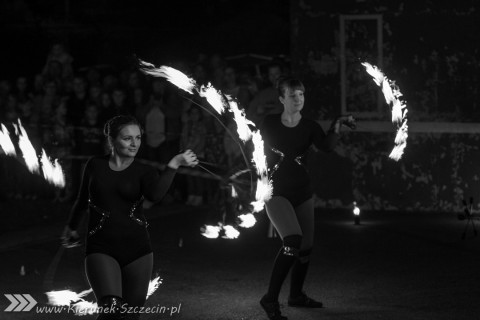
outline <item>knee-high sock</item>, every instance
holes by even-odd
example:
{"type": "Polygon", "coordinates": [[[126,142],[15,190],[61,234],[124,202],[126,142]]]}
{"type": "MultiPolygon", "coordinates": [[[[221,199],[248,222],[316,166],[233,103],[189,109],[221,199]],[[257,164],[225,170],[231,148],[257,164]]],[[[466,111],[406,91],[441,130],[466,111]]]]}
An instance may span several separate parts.
{"type": "Polygon", "coordinates": [[[283,246],[280,250],[275,260],[274,265],[271,276],[268,290],[267,295],[267,300],[274,302],[278,301],[278,297],[283,283],[291,267],[297,258],[299,249],[301,244],[302,237],[299,235],[292,235],[286,236],[283,240],[283,246]]]}
{"type": "Polygon", "coordinates": [[[310,261],[311,248],[307,250],[303,250],[299,252],[299,257],[295,262],[292,269],[291,278],[290,297],[297,297],[302,294],[303,287],[308,269],[310,261]]]}

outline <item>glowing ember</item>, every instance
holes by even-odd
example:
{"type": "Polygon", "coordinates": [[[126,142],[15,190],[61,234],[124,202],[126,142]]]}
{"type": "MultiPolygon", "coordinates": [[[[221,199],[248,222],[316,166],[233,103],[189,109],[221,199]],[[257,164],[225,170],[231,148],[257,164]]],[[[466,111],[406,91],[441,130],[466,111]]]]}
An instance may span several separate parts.
{"type": "Polygon", "coordinates": [[[239,225],[241,227],[245,228],[249,228],[253,227],[256,223],[256,220],[253,214],[249,213],[250,214],[243,214],[238,216],[241,222],[239,225]]]}
{"type": "Polygon", "coordinates": [[[221,237],[223,238],[228,239],[235,239],[239,237],[240,232],[234,228],[235,227],[229,225],[225,225],[224,227],[223,225],[223,229],[225,233],[225,235],[221,237]]]}
{"type": "Polygon", "coordinates": [[[56,186],[61,187],[65,187],[65,178],[61,167],[57,159],[52,163],[45,152],[42,148],[42,155],[41,159],[42,167],[43,174],[45,179],[56,186]]]}
{"type": "Polygon", "coordinates": [[[34,148],[30,141],[26,132],[22,125],[20,120],[18,120],[18,125],[20,133],[19,136],[19,147],[22,152],[23,157],[28,168],[30,172],[35,173],[39,173],[39,164],[38,157],[34,148]]]}
{"type": "Polygon", "coordinates": [[[377,67],[366,62],[362,63],[366,70],[373,78],[376,84],[381,87],[387,104],[391,105],[392,118],[392,122],[395,126],[397,131],[395,139],[395,145],[389,157],[397,162],[402,156],[407,143],[408,133],[407,117],[406,116],[408,111],[406,107],[406,103],[400,99],[403,95],[394,81],[389,80],[377,67]]]}
{"type": "Polygon", "coordinates": [[[202,233],[201,233],[204,237],[212,239],[220,237],[219,236],[219,234],[221,230],[221,226],[217,226],[207,225],[203,228],[202,229],[202,233]]]}
{"type": "Polygon", "coordinates": [[[2,124],[1,123],[0,136],[0,149],[2,149],[5,154],[8,155],[16,156],[16,153],[15,148],[10,138],[10,134],[7,128],[2,124]]]}
{"type": "Polygon", "coordinates": [[[156,68],[153,64],[140,60],[141,70],[145,73],[153,76],[166,78],[170,82],[179,88],[192,94],[193,94],[193,90],[196,86],[196,82],[181,72],[173,68],[166,66],[161,66],[160,68],[156,68]]]}

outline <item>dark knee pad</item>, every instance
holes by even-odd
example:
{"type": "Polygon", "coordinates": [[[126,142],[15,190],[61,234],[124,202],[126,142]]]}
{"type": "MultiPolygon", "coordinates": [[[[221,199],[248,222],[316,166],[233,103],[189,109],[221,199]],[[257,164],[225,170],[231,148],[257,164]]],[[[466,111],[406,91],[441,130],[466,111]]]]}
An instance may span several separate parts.
{"type": "Polygon", "coordinates": [[[125,303],[123,299],[120,297],[112,295],[101,297],[98,302],[98,307],[100,308],[99,313],[97,320],[120,320],[125,319],[126,313],[121,311],[123,311],[122,307],[125,303]]]}
{"type": "Polygon", "coordinates": [[[299,251],[299,253],[298,257],[300,262],[302,263],[306,263],[310,261],[310,257],[312,250],[312,248],[308,248],[310,249],[304,249],[299,251]]]}
{"type": "Polygon", "coordinates": [[[282,252],[284,255],[298,257],[301,244],[302,240],[302,236],[300,235],[294,234],[296,235],[291,235],[284,237],[283,242],[283,248],[282,252]]]}

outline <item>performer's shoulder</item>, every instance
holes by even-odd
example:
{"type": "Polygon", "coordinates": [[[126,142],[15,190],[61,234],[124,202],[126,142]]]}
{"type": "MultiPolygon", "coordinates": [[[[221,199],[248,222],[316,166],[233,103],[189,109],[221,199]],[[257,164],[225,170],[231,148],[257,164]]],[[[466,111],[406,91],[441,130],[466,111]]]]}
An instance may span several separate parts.
{"type": "Polygon", "coordinates": [[[107,154],[105,155],[96,155],[88,157],[86,164],[90,166],[93,165],[97,165],[101,163],[108,163],[109,157],[109,155],[107,154]]]}

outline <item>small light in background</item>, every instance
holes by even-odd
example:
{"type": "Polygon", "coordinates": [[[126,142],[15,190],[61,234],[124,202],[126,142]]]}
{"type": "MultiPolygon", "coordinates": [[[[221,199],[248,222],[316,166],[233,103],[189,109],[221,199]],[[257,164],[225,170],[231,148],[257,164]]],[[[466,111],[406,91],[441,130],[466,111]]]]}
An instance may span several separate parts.
{"type": "Polygon", "coordinates": [[[354,220],[355,225],[359,225],[360,223],[360,208],[358,207],[356,202],[354,200],[353,204],[353,208],[354,220]]]}

